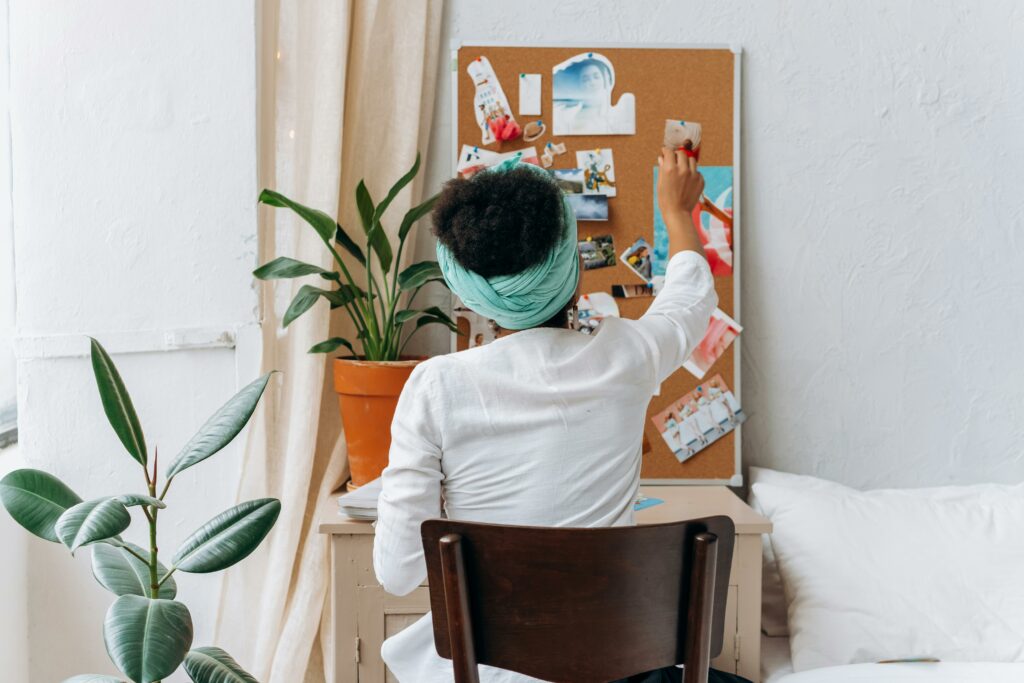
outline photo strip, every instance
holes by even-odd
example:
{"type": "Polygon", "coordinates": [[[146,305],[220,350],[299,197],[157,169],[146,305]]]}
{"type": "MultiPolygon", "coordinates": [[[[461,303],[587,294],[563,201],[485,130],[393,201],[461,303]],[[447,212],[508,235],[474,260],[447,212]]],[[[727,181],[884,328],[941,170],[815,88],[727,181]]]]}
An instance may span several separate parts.
{"type": "Polygon", "coordinates": [[[669,405],[666,409],[651,417],[651,422],[681,464],[735,429],[746,417],[737,399],[720,375],[716,375],[669,405]]]}

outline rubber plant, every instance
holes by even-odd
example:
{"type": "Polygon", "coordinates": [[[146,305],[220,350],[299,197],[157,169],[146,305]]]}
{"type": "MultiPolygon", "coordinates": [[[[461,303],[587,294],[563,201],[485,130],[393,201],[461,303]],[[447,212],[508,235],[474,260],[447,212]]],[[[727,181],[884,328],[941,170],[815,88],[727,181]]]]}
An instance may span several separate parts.
{"type": "Polygon", "coordinates": [[[381,220],[395,198],[416,176],[421,166],[418,154],[412,168],[395,183],[380,203],[375,204],[363,180],[357,184],[355,199],[362,226],[364,247],[360,247],[338,222],[325,213],[305,206],[273,190],[264,189],[258,200],[268,205],[292,210],[314,229],[331,255],[334,265],[330,270],[287,257],[279,257],[254,270],[254,276],[262,280],[287,279],[317,274],[329,284],[327,288],[304,284],[295,295],[283,317],[284,328],[322,299],[329,302],[331,309],[343,308],[354,325],[361,352],[357,354],[353,342],[340,336],[327,339],[308,349],[313,353],[331,353],[343,347],[354,357],[369,361],[398,361],[407,342],[418,330],[429,324],[443,324],[457,333],[456,325],[440,307],[413,308],[413,303],[421,288],[429,282],[444,282],[437,261],[428,260],[415,263],[400,271],[401,256],[409,233],[417,221],[429,213],[437,199],[435,195],[407,211],[399,225],[397,249],[393,247],[381,220]],[[340,247],[352,257],[362,271],[350,269],[336,247],[340,247]],[[400,308],[401,297],[409,295],[406,307],[400,308]],[[407,324],[415,324],[406,335],[407,324]]]}
{"type": "MultiPolygon", "coordinates": [[[[189,609],[178,600],[174,572],[207,573],[222,570],[246,558],[270,532],[280,512],[280,501],[269,498],[248,501],[228,509],[204,524],[181,544],[167,566],[158,556],[158,518],[163,518],[167,493],[178,474],[214,455],[231,442],[249,420],[269,381],[269,373],[250,383],[214,413],[177,455],[160,480],[156,447],[150,460],[143,431],[127,390],[111,358],[98,341],[91,340],[91,360],[103,409],[116,435],[144,475],[145,493],[127,493],[83,501],[74,491],[52,474],[31,468],[12,471],[0,481],[0,500],[14,519],[28,531],[48,541],[64,544],[73,555],[82,546],[91,546],[93,577],[106,589],[118,596],[109,608],[102,627],[107,654],[126,679],[138,683],[157,683],[182,666],[194,683],[256,683],[227,652],[215,647],[192,647],[193,627],[189,609]],[[131,525],[131,508],[138,508],[148,524],[148,549],[123,540],[120,535],[131,525]]],[[[67,679],[64,683],[125,683],[125,678],[87,673],[67,679]]]]}

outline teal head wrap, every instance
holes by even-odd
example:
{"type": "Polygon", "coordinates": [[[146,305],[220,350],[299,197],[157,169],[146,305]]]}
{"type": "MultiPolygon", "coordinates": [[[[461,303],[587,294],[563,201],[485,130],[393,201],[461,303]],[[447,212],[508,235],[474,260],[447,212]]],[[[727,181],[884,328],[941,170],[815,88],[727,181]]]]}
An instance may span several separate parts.
{"type": "MultiPolygon", "coordinates": [[[[567,305],[575,293],[579,278],[578,240],[575,213],[563,196],[563,209],[559,227],[562,231],[562,238],[543,261],[518,273],[487,278],[463,267],[439,240],[437,244],[437,258],[445,281],[453,292],[472,310],[494,321],[504,329],[519,330],[534,327],[550,319],[567,305]]],[[[519,166],[520,157],[517,156],[481,173],[506,172],[519,166]]],[[[531,164],[521,164],[549,177],[547,172],[531,164]]]]}

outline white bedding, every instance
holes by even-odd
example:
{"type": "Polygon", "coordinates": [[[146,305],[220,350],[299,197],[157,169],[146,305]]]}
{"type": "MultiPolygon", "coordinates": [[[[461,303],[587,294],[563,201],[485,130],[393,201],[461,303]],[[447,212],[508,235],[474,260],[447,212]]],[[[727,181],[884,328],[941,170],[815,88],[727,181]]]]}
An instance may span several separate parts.
{"type": "Polygon", "coordinates": [[[1024,663],[965,663],[943,662],[938,663],[858,664],[827,667],[794,673],[791,663],[788,638],[761,636],[761,662],[762,683],[1008,683],[1024,683],[1024,663]]]}

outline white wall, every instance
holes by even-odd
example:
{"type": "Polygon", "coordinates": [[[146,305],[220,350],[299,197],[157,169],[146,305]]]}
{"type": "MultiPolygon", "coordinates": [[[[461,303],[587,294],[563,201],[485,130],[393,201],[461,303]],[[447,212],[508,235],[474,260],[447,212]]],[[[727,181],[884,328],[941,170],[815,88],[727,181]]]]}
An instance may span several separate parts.
{"type": "MultiPolygon", "coordinates": [[[[1024,192],[1024,5],[1014,1],[893,3],[879,0],[796,2],[562,0],[522,0],[509,12],[470,0],[449,0],[444,28],[445,47],[452,38],[533,44],[545,42],[724,43],[743,46],[743,360],[744,406],[751,415],[743,435],[745,463],[823,476],[859,487],[1024,480],[1024,356],[1017,348],[1024,334],[1024,192]]],[[[451,168],[450,90],[447,61],[441,67],[427,187],[438,187],[451,168]]],[[[430,348],[445,349],[444,332],[434,331],[430,348]]],[[[421,259],[431,254],[429,239],[417,245],[421,259]]],[[[665,97],[678,97],[682,116],[686,97],[667,90],[665,97]]]]}
{"type": "MultiPolygon", "coordinates": [[[[212,411],[257,374],[256,298],[249,276],[256,260],[256,144],[255,7],[251,1],[158,3],[127,0],[99,3],[15,0],[10,7],[11,112],[16,253],[20,447],[28,464],[55,473],[86,498],[142,490],[142,473],[114,436],[102,411],[87,356],[87,335],[97,336],[112,351],[140,414],[150,448],[158,446],[163,467],[212,411]]],[[[112,671],[102,644],[101,623],[111,598],[90,576],[88,551],[72,560],[63,548],[28,538],[29,680],[55,682],[76,673],[112,671]]],[[[232,448],[176,478],[161,517],[161,548],[167,557],[194,528],[235,502],[241,439],[232,448]]],[[[210,575],[181,575],[179,598],[190,606],[196,627],[196,644],[210,644],[218,578],[210,575]]],[[[126,537],[143,543],[144,521],[138,516],[126,537]]]]}

